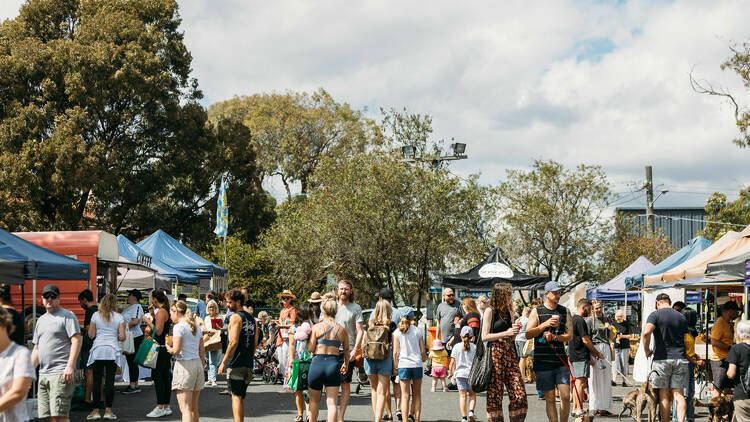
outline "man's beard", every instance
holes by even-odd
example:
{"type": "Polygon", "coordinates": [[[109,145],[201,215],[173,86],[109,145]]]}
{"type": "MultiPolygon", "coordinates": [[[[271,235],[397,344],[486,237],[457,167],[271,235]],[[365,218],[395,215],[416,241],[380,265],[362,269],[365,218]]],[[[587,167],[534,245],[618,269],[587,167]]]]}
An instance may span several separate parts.
{"type": "Polygon", "coordinates": [[[591,316],[589,315],[591,314],[587,311],[584,311],[581,316],[584,318],[591,316]]]}

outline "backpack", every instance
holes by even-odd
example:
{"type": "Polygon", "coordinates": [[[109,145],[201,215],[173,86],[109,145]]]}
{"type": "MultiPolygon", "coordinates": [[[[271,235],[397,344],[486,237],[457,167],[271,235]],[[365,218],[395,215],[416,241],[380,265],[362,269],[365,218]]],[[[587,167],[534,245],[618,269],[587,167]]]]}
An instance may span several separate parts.
{"type": "Polygon", "coordinates": [[[382,360],[387,358],[390,354],[389,342],[389,337],[391,334],[389,326],[372,323],[368,328],[365,334],[363,349],[363,354],[365,358],[373,360],[382,360]]]}

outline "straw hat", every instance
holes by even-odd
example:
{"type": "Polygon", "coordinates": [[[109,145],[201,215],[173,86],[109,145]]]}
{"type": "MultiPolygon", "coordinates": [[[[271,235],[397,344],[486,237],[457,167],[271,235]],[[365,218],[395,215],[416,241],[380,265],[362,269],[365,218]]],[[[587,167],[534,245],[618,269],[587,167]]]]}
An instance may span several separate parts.
{"type": "Polygon", "coordinates": [[[294,300],[296,300],[297,299],[295,295],[288,289],[284,289],[278,296],[279,298],[286,297],[290,297],[294,300]]]}
{"type": "Polygon", "coordinates": [[[313,291],[310,297],[307,301],[309,303],[319,303],[323,301],[322,297],[319,292],[315,291],[314,293],[313,291]]]}

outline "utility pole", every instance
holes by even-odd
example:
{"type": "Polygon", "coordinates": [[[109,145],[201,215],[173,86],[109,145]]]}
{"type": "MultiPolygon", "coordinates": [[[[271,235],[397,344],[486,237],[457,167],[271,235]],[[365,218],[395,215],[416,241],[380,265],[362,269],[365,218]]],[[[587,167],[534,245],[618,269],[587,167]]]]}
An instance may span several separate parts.
{"type": "Polygon", "coordinates": [[[652,166],[645,166],[646,178],[646,182],[644,187],[646,191],[646,211],[647,223],[651,234],[653,234],[655,230],[654,218],[653,201],[654,203],[653,193],[652,166]]]}

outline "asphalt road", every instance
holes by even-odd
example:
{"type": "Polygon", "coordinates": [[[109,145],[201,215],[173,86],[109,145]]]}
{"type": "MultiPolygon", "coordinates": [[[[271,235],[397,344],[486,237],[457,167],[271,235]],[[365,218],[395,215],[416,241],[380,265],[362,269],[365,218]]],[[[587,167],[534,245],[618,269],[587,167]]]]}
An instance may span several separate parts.
{"type": "MultiPolygon", "coordinates": [[[[246,410],[246,418],[272,422],[292,422],[296,414],[293,394],[280,393],[280,385],[269,385],[255,379],[250,386],[245,400],[246,410]]],[[[155,407],[155,393],[151,382],[141,384],[143,392],[131,395],[124,395],[118,392],[126,385],[118,385],[113,408],[120,421],[155,421],[144,416],[155,407]]],[[[444,393],[439,390],[434,393],[430,392],[430,378],[426,378],[422,388],[423,394],[422,421],[460,421],[460,414],[458,406],[458,393],[454,391],[444,393]]],[[[219,386],[202,390],[199,401],[200,421],[232,421],[232,416],[229,396],[219,395],[225,383],[220,381],[219,386]]],[[[359,395],[353,394],[346,416],[346,421],[372,421],[373,417],[370,402],[370,387],[364,387],[359,395]]],[[[529,404],[528,421],[539,422],[547,420],[543,401],[537,398],[534,384],[526,384],[529,404]]],[[[617,414],[621,411],[621,398],[634,388],[613,387],[614,403],[611,412],[617,414]]],[[[486,400],[484,394],[480,394],[477,399],[476,413],[479,421],[486,421],[486,400]]],[[[176,399],[173,394],[171,406],[174,413],[170,416],[158,419],[164,421],[180,421],[180,414],[176,399]]],[[[71,413],[71,421],[84,421],[88,412],[79,412],[71,413]]],[[[702,407],[696,416],[701,419],[708,415],[702,407]]],[[[325,421],[325,412],[322,408],[319,420],[325,421]]],[[[617,421],[615,418],[598,418],[604,420],[617,421]]],[[[320,407],[325,408],[325,403],[322,399],[320,407]]],[[[504,414],[507,420],[507,406],[504,414]]]]}

